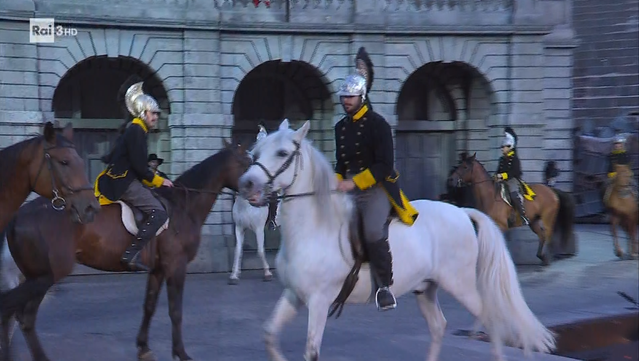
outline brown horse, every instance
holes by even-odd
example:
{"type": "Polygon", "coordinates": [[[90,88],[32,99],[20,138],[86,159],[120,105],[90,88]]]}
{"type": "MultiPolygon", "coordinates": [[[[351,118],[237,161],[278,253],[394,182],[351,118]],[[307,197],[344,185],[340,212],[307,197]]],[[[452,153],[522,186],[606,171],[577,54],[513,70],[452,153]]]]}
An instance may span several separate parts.
{"type": "MultiPolygon", "coordinates": [[[[500,185],[494,181],[480,162],[476,160],[475,153],[462,161],[453,172],[448,181],[457,186],[468,185],[472,187],[476,208],[489,215],[504,232],[509,228],[509,220],[515,211],[502,198],[496,187],[500,185]]],[[[549,247],[557,220],[561,220],[558,225],[562,227],[572,227],[573,221],[572,217],[560,217],[566,209],[570,209],[573,204],[565,197],[561,197],[552,189],[542,184],[531,184],[530,187],[536,195],[533,201],[525,200],[524,205],[526,213],[530,221],[529,227],[539,238],[539,244],[537,256],[545,265],[549,265],[551,260],[549,247]]],[[[521,226],[522,222],[519,216],[515,220],[511,226],[521,226]]],[[[569,232],[562,232],[563,237],[570,237],[569,232]]]]}
{"type": "MultiPolygon", "coordinates": [[[[10,316],[15,313],[34,360],[39,361],[49,361],[39,342],[34,327],[38,308],[48,289],[72,272],[75,262],[100,270],[117,272],[127,270],[120,260],[121,255],[134,238],[131,227],[135,224],[129,206],[124,208],[119,204],[102,206],[102,210],[93,223],[80,225],[68,221],[41,199],[37,199],[22,207],[6,231],[10,251],[16,263],[27,279],[24,283],[0,297],[0,312],[2,316],[3,330],[2,346],[4,361],[9,359],[8,331],[6,326],[10,316]]],[[[156,360],[148,345],[148,335],[150,322],[155,310],[162,283],[166,280],[173,339],[172,354],[181,361],[192,360],[186,353],[182,337],[182,304],[187,265],[195,256],[199,246],[202,227],[218,196],[224,187],[237,190],[238,179],[252,162],[242,144],[230,145],[225,141],[225,149],[199,163],[176,179],[174,188],[160,188],[154,191],[166,201],[169,214],[169,227],[148,244],[143,252],[142,260],[151,269],[147,284],[143,319],[137,338],[138,358],[145,361],[156,360]]]]}
{"type": "Polygon", "coordinates": [[[606,192],[607,197],[604,201],[610,217],[611,232],[613,236],[615,255],[622,259],[635,259],[639,258],[639,240],[637,232],[637,225],[639,214],[639,207],[637,204],[637,197],[631,183],[633,176],[631,169],[628,165],[616,164],[614,167],[616,174],[610,185],[606,192]],[[619,226],[629,235],[628,246],[628,251],[629,255],[625,255],[618,243],[617,226],[619,226]]]}
{"type": "Polygon", "coordinates": [[[25,140],[0,150],[0,231],[4,229],[15,213],[28,197],[30,193],[34,192],[51,200],[52,206],[59,210],[66,209],[74,221],[81,223],[89,223],[101,208],[93,194],[93,189],[87,177],[83,159],[78,155],[72,142],[73,130],[70,124],[63,129],[62,134],[57,134],[52,122],[47,122],[44,126],[43,135],[25,140]]]}

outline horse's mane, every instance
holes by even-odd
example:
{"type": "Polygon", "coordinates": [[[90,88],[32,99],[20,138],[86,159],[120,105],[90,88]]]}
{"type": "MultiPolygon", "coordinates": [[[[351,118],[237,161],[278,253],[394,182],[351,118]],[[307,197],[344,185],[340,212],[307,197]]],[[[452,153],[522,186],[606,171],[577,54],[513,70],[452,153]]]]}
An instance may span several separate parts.
{"type": "Polygon", "coordinates": [[[319,221],[329,223],[332,221],[336,221],[340,222],[351,216],[352,202],[352,198],[345,193],[334,192],[337,182],[336,176],[333,168],[326,158],[317,148],[313,147],[309,140],[303,139],[301,146],[310,158],[310,162],[313,167],[313,176],[312,180],[313,190],[318,210],[319,221]]]}
{"type": "Polygon", "coordinates": [[[488,177],[488,179],[492,179],[490,175],[487,170],[481,162],[475,157],[475,158],[467,158],[466,161],[470,161],[468,160],[472,159],[472,161],[470,164],[472,167],[473,163],[477,163],[482,171],[484,172],[482,173],[488,177]]]}
{"type": "MultiPolygon", "coordinates": [[[[17,164],[22,156],[23,152],[31,147],[36,143],[43,140],[44,135],[35,134],[32,138],[27,139],[0,150],[0,190],[4,190],[8,187],[10,182],[15,178],[15,170],[17,170],[17,164]]],[[[69,141],[60,134],[56,134],[56,146],[66,146],[73,145],[73,143],[69,141]]]]}
{"type": "Polygon", "coordinates": [[[162,187],[155,189],[155,192],[173,202],[176,202],[175,195],[185,194],[184,188],[195,189],[200,190],[207,186],[212,178],[220,174],[224,169],[227,163],[226,160],[231,154],[231,148],[226,148],[208,157],[199,163],[187,170],[174,181],[175,188],[162,187]]]}
{"type": "MultiPolygon", "coordinates": [[[[352,201],[348,195],[340,193],[334,193],[333,191],[336,186],[337,180],[333,168],[324,155],[317,149],[313,146],[311,141],[305,138],[300,145],[300,150],[302,157],[306,156],[310,159],[302,159],[299,167],[305,167],[309,162],[312,169],[312,186],[313,198],[317,206],[318,216],[318,221],[323,222],[329,222],[335,220],[335,215],[346,217],[350,216],[350,214],[335,211],[337,210],[349,210],[352,201]]],[[[256,144],[254,150],[256,154],[268,144],[291,142],[295,130],[289,129],[275,131],[269,135],[270,141],[268,142],[264,139],[256,144]]]]}

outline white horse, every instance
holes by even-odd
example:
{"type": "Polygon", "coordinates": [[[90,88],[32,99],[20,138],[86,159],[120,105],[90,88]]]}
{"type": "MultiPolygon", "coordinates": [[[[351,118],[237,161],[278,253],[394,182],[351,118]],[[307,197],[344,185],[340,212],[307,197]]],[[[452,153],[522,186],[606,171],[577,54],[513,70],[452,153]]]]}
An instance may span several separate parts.
{"type": "MultiPolygon", "coordinates": [[[[268,206],[260,207],[251,206],[247,200],[239,194],[236,198],[232,208],[232,214],[235,225],[235,230],[236,244],[233,268],[228,283],[236,286],[239,282],[241,260],[242,256],[244,239],[246,229],[250,229],[255,233],[258,253],[263,265],[264,273],[263,281],[272,281],[272,275],[269,264],[266,259],[264,246],[265,232],[265,225],[269,211],[268,206]]],[[[279,224],[279,214],[276,214],[276,223],[279,224]]]]}
{"type": "MultiPolygon", "coordinates": [[[[329,310],[354,262],[350,249],[348,225],[354,207],[350,195],[334,192],[337,180],[327,159],[305,139],[309,128],[309,121],[296,131],[289,129],[288,121],[283,121],[278,130],[259,142],[254,149],[255,162],[240,179],[240,191],[253,205],[263,205],[270,191],[283,190],[286,197],[280,208],[282,241],[276,260],[278,275],[285,288],[264,328],[267,352],[272,361],[286,361],[279,348],[279,335],[284,327],[296,314],[302,303],[309,308],[305,361],[317,361],[329,310]]],[[[395,220],[389,225],[389,239],[393,260],[394,283],[391,291],[398,296],[413,291],[416,295],[421,312],[428,323],[432,339],[427,361],[437,361],[447,323],[436,297],[439,286],[451,294],[483,323],[491,338],[493,354],[497,360],[503,360],[502,346],[505,341],[524,349],[527,356],[532,351],[548,352],[555,348],[554,336],[535,316],[528,307],[521,292],[513,262],[508,253],[502,233],[490,218],[480,211],[460,208],[446,203],[426,200],[410,202],[421,214],[411,227],[395,220]]],[[[359,273],[359,281],[348,299],[347,303],[368,303],[374,294],[373,283],[369,268],[364,266],[359,273]]]]}

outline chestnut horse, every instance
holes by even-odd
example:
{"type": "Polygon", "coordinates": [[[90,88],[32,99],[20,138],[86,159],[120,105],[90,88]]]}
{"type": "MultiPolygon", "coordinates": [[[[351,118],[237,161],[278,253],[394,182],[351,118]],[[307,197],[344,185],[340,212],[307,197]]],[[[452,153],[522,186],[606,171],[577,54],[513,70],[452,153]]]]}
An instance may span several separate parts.
{"type": "MultiPolygon", "coordinates": [[[[565,242],[572,232],[565,231],[572,228],[574,220],[571,214],[574,206],[570,197],[563,196],[546,185],[540,184],[531,184],[530,188],[536,194],[533,201],[525,200],[524,205],[526,213],[530,221],[529,227],[539,238],[537,256],[545,265],[549,265],[552,258],[549,254],[549,248],[556,225],[562,228],[562,241],[565,242]]],[[[498,191],[498,185],[492,178],[480,162],[476,160],[476,153],[462,161],[453,172],[448,181],[457,186],[468,185],[472,187],[476,207],[491,217],[503,232],[509,228],[509,219],[514,210],[503,200],[498,191]]],[[[513,226],[522,226],[520,217],[516,217],[513,226]]]]}
{"type": "Polygon", "coordinates": [[[637,195],[632,187],[632,171],[628,165],[617,164],[614,166],[616,174],[606,193],[609,197],[603,200],[610,216],[611,232],[613,236],[614,246],[614,252],[616,256],[622,259],[635,259],[639,258],[639,240],[637,232],[637,224],[639,216],[639,208],[637,204],[637,195]],[[628,246],[628,251],[629,255],[625,255],[618,242],[617,229],[618,225],[629,235],[628,246]]]}
{"type": "Polygon", "coordinates": [[[57,134],[52,122],[47,122],[44,126],[43,135],[30,138],[0,150],[0,230],[1,232],[32,191],[51,200],[53,207],[58,210],[66,209],[73,221],[81,223],[88,223],[92,221],[95,214],[100,210],[100,206],[93,194],[93,189],[87,177],[83,159],[78,154],[72,142],[73,130],[70,124],[65,127],[61,134],[57,134]]]}
{"type": "MultiPolygon", "coordinates": [[[[10,357],[6,325],[10,316],[15,313],[34,360],[39,361],[49,361],[36,335],[35,322],[38,308],[45,294],[50,287],[72,272],[75,262],[103,271],[120,272],[128,269],[119,261],[126,247],[135,239],[130,229],[133,218],[129,207],[123,208],[119,203],[104,206],[93,223],[82,225],[74,224],[54,210],[43,199],[37,199],[22,207],[6,229],[7,241],[13,258],[26,279],[24,283],[0,296],[0,309],[3,325],[2,351],[5,361],[10,357]],[[122,221],[129,221],[129,231],[122,221]]],[[[181,361],[192,360],[186,353],[182,337],[182,304],[187,265],[195,256],[200,243],[201,229],[215,202],[224,187],[237,191],[238,179],[252,162],[243,144],[230,145],[225,141],[225,148],[196,165],[175,180],[175,188],[159,188],[154,191],[166,201],[169,217],[169,226],[143,249],[142,260],[151,270],[147,282],[143,320],[137,337],[138,359],[147,361],[156,359],[147,344],[150,322],[155,310],[162,283],[166,280],[172,331],[172,355],[181,361]]]]}

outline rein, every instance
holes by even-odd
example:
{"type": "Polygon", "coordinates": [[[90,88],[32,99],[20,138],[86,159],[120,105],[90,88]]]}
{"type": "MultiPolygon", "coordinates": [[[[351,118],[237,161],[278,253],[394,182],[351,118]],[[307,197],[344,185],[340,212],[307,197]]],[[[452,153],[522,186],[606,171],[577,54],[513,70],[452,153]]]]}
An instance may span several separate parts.
{"type": "Polygon", "coordinates": [[[50,175],[52,191],[54,196],[50,203],[55,211],[61,211],[65,209],[66,205],[66,200],[60,194],[56,181],[56,177],[59,178],[62,188],[67,190],[68,196],[78,192],[89,190],[93,191],[93,186],[86,186],[77,188],[73,188],[66,184],[61,178],[57,168],[54,165],[49,151],[53,149],[64,148],[71,148],[75,149],[75,147],[71,145],[61,146],[45,147],[43,143],[43,154],[44,152],[43,160],[32,184],[30,182],[30,190],[33,192],[40,175],[46,162],[46,164],[50,175]]]}

